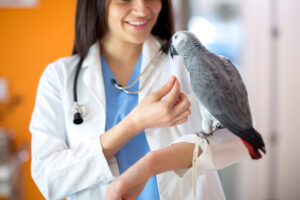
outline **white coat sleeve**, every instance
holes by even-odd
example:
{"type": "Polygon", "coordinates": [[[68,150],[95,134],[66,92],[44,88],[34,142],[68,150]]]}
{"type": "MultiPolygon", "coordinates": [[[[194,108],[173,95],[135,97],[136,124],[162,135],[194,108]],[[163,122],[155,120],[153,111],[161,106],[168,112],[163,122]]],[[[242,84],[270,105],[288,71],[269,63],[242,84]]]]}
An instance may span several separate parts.
{"type": "MultiPolygon", "coordinates": [[[[197,160],[197,175],[201,175],[209,172],[214,170],[218,170],[239,162],[250,158],[249,154],[241,139],[236,136],[227,129],[222,129],[215,132],[212,136],[208,138],[209,142],[209,145],[205,139],[200,140],[200,147],[202,151],[200,155],[197,160]]],[[[182,90],[186,93],[188,97],[191,102],[191,110],[192,112],[187,123],[177,126],[177,129],[181,136],[171,143],[173,144],[183,142],[192,143],[196,143],[200,139],[195,133],[202,129],[201,124],[201,117],[200,110],[197,98],[193,94],[191,89],[189,75],[186,70],[184,66],[183,67],[179,60],[179,64],[175,73],[179,80],[181,84],[182,90]]],[[[192,170],[192,168],[187,169],[177,170],[175,172],[178,176],[183,176],[188,170],[192,170]]]]}
{"type": "Polygon", "coordinates": [[[40,80],[37,93],[35,106],[30,125],[30,131],[32,135],[31,152],[32,156],[31,169],[32,177],[40,190],[46,199],[63,199],[77,192],[88,188],[96,184],[105,184],[113,180],[113,176],[102,150],[99,137],[84,140],[78,145],[73,148],[68,147],[64,117],[64,109],[62,101],[62,90],[53,64],[46,68],[40,80]]]}
{"type": "MultiPolygon", "coordinates": [[[[249,154],[246,148],[241,141],[241,139],[236,136],[226,129],[217,130],[213,135],[208,138],[209,145],[206,140],[198,137],[196,134],[191,134],[183,136],[179,138],[171,144],[183,142],[191,143],[195,143],[200,139],[200,147],[202,151],[200,155],[197,160],[197,175],[205,174],[211,171],[222,169],[226,167],[239,162],[250,158],[249,154]]],[[[183,169],[175,171],[176,174],[182,177],[188,170],[192,170],[192,167],[187,169],[183,169]]]]}

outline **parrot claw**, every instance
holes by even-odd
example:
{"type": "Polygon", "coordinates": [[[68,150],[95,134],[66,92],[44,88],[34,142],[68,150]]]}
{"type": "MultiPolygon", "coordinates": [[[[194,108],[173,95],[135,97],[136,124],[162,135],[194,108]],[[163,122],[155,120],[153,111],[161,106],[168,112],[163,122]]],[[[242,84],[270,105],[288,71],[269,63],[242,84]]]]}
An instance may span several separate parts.
{"type": "Polygon", "coordinates": [[[209,145],[209,140],[207,139],[208,137],[213,135],[213,132],[208,133],[208,134],[202,131],[198,131],[200,132],[196,132],[196,134],[198,137],[202,137],[201,138],[206,140],[209,145]]]}
{"type": "Polygon", "coordinates": [[[213,133],[218,130],[221,129],[226,128],[219,122],[217,122],[213,124],[213,126],[212,131],[213,129],[212,133],[213,133]]]}

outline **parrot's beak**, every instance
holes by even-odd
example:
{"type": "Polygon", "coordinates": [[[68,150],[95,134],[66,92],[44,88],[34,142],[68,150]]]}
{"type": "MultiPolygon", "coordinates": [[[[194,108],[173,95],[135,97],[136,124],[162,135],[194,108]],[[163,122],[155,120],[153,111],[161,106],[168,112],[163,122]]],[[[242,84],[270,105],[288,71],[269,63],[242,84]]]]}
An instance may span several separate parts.
{"type": "Polygon", "coordinates": [[[178,55],[177,51],[176,50],[173,45],[171,45],[170,50],[170,54],[172,59],[173,57],[173,55],[178,55]]]}

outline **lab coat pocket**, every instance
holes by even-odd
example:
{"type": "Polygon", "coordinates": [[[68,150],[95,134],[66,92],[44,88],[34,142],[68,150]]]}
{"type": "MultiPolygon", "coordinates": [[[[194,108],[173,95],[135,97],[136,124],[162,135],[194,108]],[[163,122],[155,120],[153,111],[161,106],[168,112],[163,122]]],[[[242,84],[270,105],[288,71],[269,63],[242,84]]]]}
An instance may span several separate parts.
{"type": "MultiPolygon", "coordinates": [[[[67,130],[68,139],[70,147],[78,145],[81,142],[85,140],[94,138],[98,137],[105,132],[105,113],[104,109],[99,108],[91,108],[94,106],[90,103],[85,103],[87,104],[84,104],[86,108],[86,113],[83,117],[84,122],[81,124],[74,124],[72,120],[68,123],[67,130]]],[[[69,114],[72,115],[72,113],[69,114]]]]}

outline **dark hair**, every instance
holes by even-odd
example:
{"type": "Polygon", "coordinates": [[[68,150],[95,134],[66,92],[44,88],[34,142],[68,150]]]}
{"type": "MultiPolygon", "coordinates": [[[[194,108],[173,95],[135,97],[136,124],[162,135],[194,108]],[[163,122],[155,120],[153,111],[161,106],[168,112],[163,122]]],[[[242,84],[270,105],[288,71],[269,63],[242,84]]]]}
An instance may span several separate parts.
{"type": "MultiPolygon", "coordinates": [[[[83,58],[86,56],[91,45],[92,45],[100,39],[102,39],[107,29],[106,8],[106,0],[77,0],[76,12],[75,25],[75,38],[73,51],[73,55],[78,53],[81,58],[83,58]]],[[[152,34],[160,38],[160,39],[169,41],[171,37],[174,32],[174,24],[172,7],[171,0],[162,0],[162,8],[157,20],[157,21],[152,30],[152,34]]],[[[168,47],[164,47],[162,51],[167,52],[168,47]]]]}

